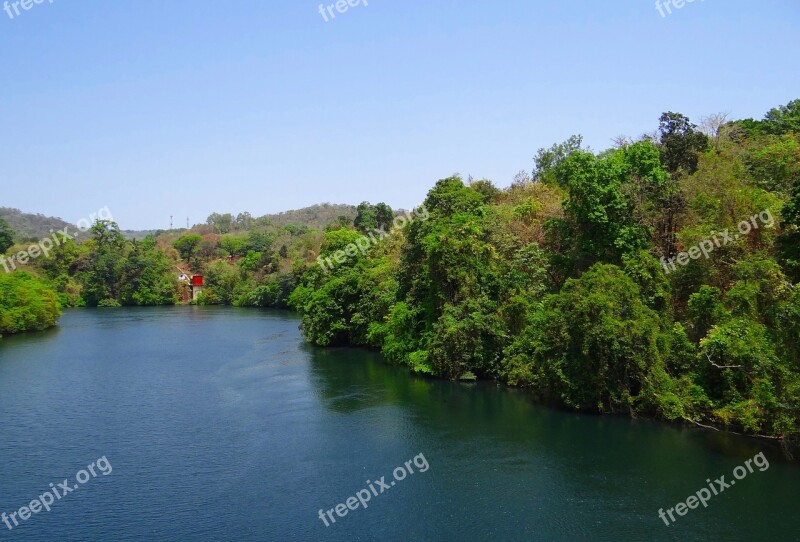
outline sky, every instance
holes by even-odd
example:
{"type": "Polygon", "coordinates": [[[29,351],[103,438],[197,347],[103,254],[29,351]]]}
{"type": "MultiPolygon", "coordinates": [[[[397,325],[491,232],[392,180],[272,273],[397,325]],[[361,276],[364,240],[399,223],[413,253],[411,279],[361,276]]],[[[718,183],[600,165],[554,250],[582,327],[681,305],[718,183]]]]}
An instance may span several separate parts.
{"type": "Polygon", "coordinates": [[[508,186],[518,170],[531,170],[536,150],[580,133],[595,151],[609,147],[616,135],[636,136],[656,129],[662,111],[679,111],[697,122],[705,115],[724,111],[734,118],[760,118],[770,109],[800,97],[800,3],[796,0],[697,0],[662,16],[652,0],[484,0],[354,0],[347,12],[321,15],[319,0],[36,0],[40,3],[0,12],[0,205],[77,221],[106,206],[124,229],[168,228],[171,214],[176,226],[203,222],[213,212],[268,214],[323,203],[385,202],[398,209],[419,205],[437,180],[458,173],[508,186]]]}

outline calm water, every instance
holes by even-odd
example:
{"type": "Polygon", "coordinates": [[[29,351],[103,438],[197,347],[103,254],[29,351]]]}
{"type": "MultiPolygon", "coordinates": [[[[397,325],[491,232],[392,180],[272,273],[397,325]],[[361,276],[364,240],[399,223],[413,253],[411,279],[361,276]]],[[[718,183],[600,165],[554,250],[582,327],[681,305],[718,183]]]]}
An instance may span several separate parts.
{"type": "Polygon", "coordinates": [[[468,385],[424,380],[382,363],[378,355],[356,350],[319,350],[304,344],[295,319],[285,314],[233,309],[184,307],[167,309],[67,311],[57,330],[0,340],[0,512],[12,513],[63,480],[104,456],[114,469],[108,476],[99,475],[11,531],[0,522],[0,540],[51,541],[286,541],[416,540],[427,541],[767,541],[800,540],[800,466],[783,463],[775,452],[749,441],[628,419],[572,415],[536,406],[522,393],[488,384],[468,385]],[[705,486],[705,480],[726,474],[763,449],[768,454],[770,469],[750,475],[667,528],[657,515],[657,509],[670,507],[705,486]],[[381,476],[393,481],[392,470],[421,453],[429,466],[382,492],[326,529],[317,511],[336,507],[381,476]]]}

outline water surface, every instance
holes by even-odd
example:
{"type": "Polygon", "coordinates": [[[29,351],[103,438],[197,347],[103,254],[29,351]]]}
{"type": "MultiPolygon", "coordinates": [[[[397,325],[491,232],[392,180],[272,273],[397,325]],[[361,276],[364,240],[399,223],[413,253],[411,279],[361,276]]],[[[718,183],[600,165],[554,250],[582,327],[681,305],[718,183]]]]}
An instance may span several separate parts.
{"type": "Polygon", "coordinates": [[[696,430],[620,418],[575,415],[535,405],[526,394],[487,383],[461,384],[426,380],[385,364],[377,354],[353,349],[318,350],[305,344],[292,314],[240,309],[180,307],[161,309],[72,310],[65,313],[57,330],[0,339],[0,512],[13,513],[56,484],[105,455],[114,469],[108,476],[100,475],[11,531],[0,522],[0,540],[41,541],[353,541],[662,541],[800,541],[800,470],[760,443],[696,430]],[[668,527],[657,516],[658,509],[672,507],[706,485],[705,479],[727,475],[761,450],[768,454],[770,469],[752,474],[668,527]],[[333,508],[384,475],[390,482],[393,470],[422,452],[430,469],[415,473],[326,528],[317,511],[333,508]]]}

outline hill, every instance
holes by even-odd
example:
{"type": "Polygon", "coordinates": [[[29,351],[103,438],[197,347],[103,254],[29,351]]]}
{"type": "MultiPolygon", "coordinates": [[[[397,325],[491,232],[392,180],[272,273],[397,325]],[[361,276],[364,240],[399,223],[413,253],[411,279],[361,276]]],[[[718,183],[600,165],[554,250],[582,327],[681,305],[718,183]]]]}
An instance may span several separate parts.
{"type": "Polygon", "coordinates": [[[61,230],[71,224],[58,217],[51,217],[40,214],[23,213],[21,210],[14,208],[0,207],[0,217],[6,220],[15,233],[17,241],[24,241],[40,239],[49,236],[51,231],[61,230]]]}
{"type": "Polygon", "coordinates": [[[271,221],[277,226],[281,227],[289,224],[304,225],[316,229],[322,229],[331,222],[335,220],[340,216],[344,216],[353,221],[357,214],[356,206],[351,205],[323,203],[300,209],[288,211],[277,214],[267,215],[263,217],[271,221]]]}

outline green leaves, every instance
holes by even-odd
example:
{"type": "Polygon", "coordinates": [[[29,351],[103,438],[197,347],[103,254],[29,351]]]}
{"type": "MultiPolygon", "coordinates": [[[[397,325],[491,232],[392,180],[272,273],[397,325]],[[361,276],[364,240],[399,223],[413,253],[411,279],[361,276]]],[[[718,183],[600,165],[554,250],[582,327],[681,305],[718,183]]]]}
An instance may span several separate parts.
{"type": "MultiPolygon", "coordinates": [[[[718,131],[714,149],[708,150],[708,139],[682,114],[664,113],[657,139],[629,142],[597,155],[582,149],[578,136],[537,154],[534,178],[501,191],[485,180],[466,184],[457,176],[439,180],[423,202],[430,218],[410,224],[403,234],[324,271],[310,261],[296,271],[301,278],[289,301],[303,313],[303,327],[310,341],[322,345],[365,345],[381,349],[386,358],[418,373],[450,379],[491,378],[526,387],[545,401],[594,412],[626,412],[726,426],[738,430],[784,435],[800,428],[800,294],[790,281],[800,275],[800,181],[794,182],[798,139],[791,131],[794,106],[772,113],[768,121],[786,134],[745,137],[735,124],[718,131]],[[740,220],[761,220],[729,244],[717,245],[711,254],[667,274],[658,258],[669,258],[725,230],[735,237],[740,220]],[[783,219],[780,231],[763,221],[768,208],[783,219]],[[781,260],[777,259],[775,239],[780,232],[781,260]]],[[[331,256],[353,244],[361,234],[342,219],[329,227],[315,256],[331,256]]],[[[379,222],[377,208],[364,201],[354,224],[363,231],[379,222]]]]}
{"type": "Polygon", "coordinates": [[[202,236],[195,234],[190,234],[180,238],[173,243],[174,248],[177,250],[183,260],[190,263],[192,259],[202,241],[202,236]]]}
{"type": "Polygon", "coordinates": [[[548,296],[524,333],[508,351],[507,372],[512,383],[532,386],[541,396],[555,397],[568,406],[584,410],[618,411],[630,409],[649,384],[651,370],[661,364],[661,353],[657,348],[660,325],[658,315],[643,304],[639,287],[617,266],[597,264],[580,278],[568,280],[559,294],[548,296]]]}
{"type": "Polygon", "coordinates": [[[14,243],[14,232],[8,224],[4,219],[0,218],[0,255],[4,254],[14,243]]]}
{"type": "Polygon", "coordinates": [[[26,272],[15,271],[9,274],[0,273],[0,335],[17,333],[32,330],[42,330],[54,326],[61,313],[55,292],[44,282],[26,272]]]}
{"type": "Polygon", "coordinates": [[[709,144],[708,137],[697,130],[697,126],[690,122],[689,118],[679,113],[667,112],[661,115],[659,129],[660,139],[661,161],[671,174],[692,174],[697,170],[699,154],[707,149],[709,144]]]}

